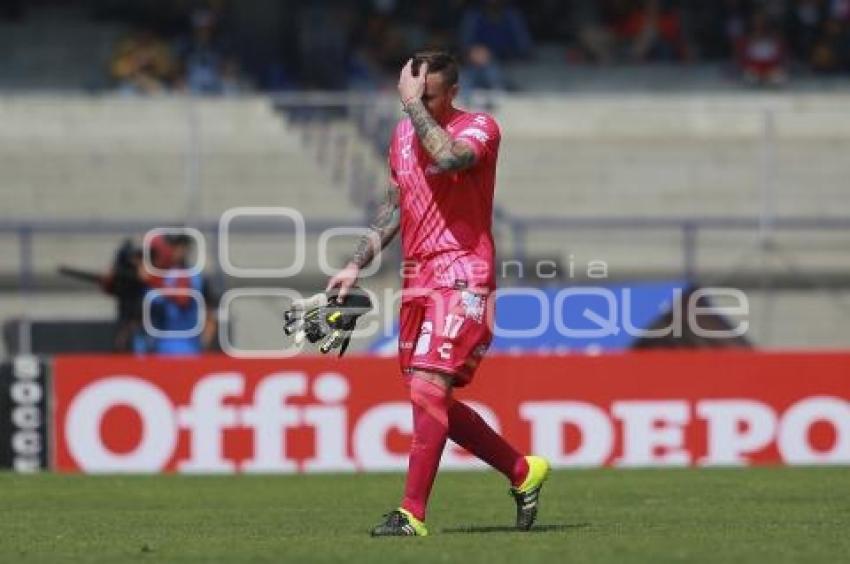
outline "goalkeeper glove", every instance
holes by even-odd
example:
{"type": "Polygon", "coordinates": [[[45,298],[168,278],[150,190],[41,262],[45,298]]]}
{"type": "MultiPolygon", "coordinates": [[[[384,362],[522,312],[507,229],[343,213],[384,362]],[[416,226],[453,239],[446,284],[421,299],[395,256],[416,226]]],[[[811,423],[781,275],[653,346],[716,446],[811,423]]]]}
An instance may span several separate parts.
{"type": "Polygon", "coordinates": [[[338,299],[338,290],[334,289],[300,300],[293,301],[290,309],[284,312],[284,333],[288,336],[294,335],[295,343],[299,344],[306,340],[313,344],[322,341],[318,349],[324,354],[339,347],[339,356],[343,355],[348,346],[358,318],[372,309],[372,303],[368,295],[361,288],[353,287],[342,301],[338,299]]]}

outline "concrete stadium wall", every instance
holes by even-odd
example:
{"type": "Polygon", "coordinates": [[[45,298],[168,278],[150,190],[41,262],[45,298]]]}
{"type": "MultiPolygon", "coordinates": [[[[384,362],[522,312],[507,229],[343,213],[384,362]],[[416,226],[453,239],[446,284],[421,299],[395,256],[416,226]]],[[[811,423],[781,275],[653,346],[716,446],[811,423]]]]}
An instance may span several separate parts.
{"type": "MultiPolygon", "coordinates": [[[[778,94],[505,96],[493,100],[503,135],[497,186],[497,204],[518,217],[766,217],[849,218],[850,136],[850,95],[778,94]]],[[[303,130],[284,121],[266,97],[189,101],[179,97],[129,99],[113,96],[0,96],[0,192],[3,219],[136,219],[149,216],[176,223],[190,217],[213,219],[230,206],[263,205],[296,207],[307,216],[361,222],[362,211],[346,204],[344,189],[304,146],[303,130]]],[[[824,276],[845,276],[850,270],[850,233],[846,230],[815,232],[740,232],[727,230],[699,233],[694,267],[700,281],[723,284],[740,276],[790,277],[802,290],[773,293],[770,326],[753,326],[757,342],[772,346],[842,346],[845,290],[817,289],[824,276]]],[[[600,229],[528,233],[527,254],[583,264],[596,258],[607,262],[613,279],[682,275],[682,234],[673,230],[618,231],[600,229]]],[[[120,238],[107,235],[50,235],[36,237],[33,244],[35,277],[51,275],[62,262],[105,269],[120,238]]],[[[237,253],[247,264],[271,266],[287,259],[286,240],[267,237],[245,237],[236,242],[237,253]]],[[[0,234],[0,271],[14,277],[20,268],[16,239],[0,234]]],[[[44,295],[45,311],[107,312],[82,300],[44,295]]],[[[314,238],[307,253],[309,279],[320,279],[314,238]]],[[[515,251],[511,234],[500,230],[498,240],[505,259],[515,251]]],[[[351,241],[339,240],[332,245],[332,261],[344,257],[351,241]]],[[[352,124],[341,123],[348,135],[352,124]]]]}

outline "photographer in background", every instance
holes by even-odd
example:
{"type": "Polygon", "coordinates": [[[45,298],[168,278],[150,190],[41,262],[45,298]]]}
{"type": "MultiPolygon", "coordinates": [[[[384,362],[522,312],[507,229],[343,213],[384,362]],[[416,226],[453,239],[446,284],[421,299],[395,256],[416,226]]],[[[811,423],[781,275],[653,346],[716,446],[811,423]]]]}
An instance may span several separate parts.
{"type": "Polygon", "coordinates": [[[116,298],[116,326],[113,349],[117,352],[131,352],[141,353],[147,350],[146,336],[142,327],[142,308],[143,298],[147,288],[141,275],[143,267],[142,262],[142,250],[130,239],[126,239],[116,252],[112,268],[108,274],[98,277],[102,290],[116,298]]]}
{"type": "Polygon", "coordinates": [[[200,273],[188,275],[185,271],[188,267],[193,250],[191,237],[181,234],[154,237],[151,242],[152,261],[157,268],[167,271],[164,276],[156,276],[143,270],[143,280],[146,286],[145,294],[152,293],[150,299],[150,320],[153,327],[162,332],[186,332],[192,336],[168,336],[146,335],[149,347],[148,352],[166,355],[196,355],[213,348],[216,343],[218,298],[211,290],[209,281],[200,273]],[[198,301],[186,291],[193,290],[202,297],[198,301]],[[202,315],[201,331],[194,335],[192,329],[198,326],[202,315]],[[184,291],[169,294],[170,289],[178,289],[184,291]]]}
{"type": "Polygon", "coordinates": [[[60,267],[59,273],[73,278],[98,284],[103,291],[116,299],[116,317],[113,350],[120,353],[194,355],[207,350],[218,350],[217,335],[217,318],[218,296],[212,290],[208,279],[201,273],[190,275],[185,273],[192,251],[192,240],[188,235],[154,236],[149,242],[150,263],[158,272],[151,272],[145,268],[142,248],[131,239],[126,239],[116,251],[111,269],[106,274],[65,266],[60,267]],[[149,302],[149,323],[159,334],[149,334],[144,325],[144,306],[146,297],[149,302]],[[204,315],[199,334],[190,336],[168,335],[169,332],[192,332],[204,315]],[[186,292],[168,292],[169,288],[193,290],[199,293],[193,296],[186,292]]]}
{"type": "MultiPolygon", "coordinates": [[[[116,298],[116,326],[114,348],[115,352],[132,352],[138,354],[156,352],[156,340],[146,332],[143,323],[143,307],[145,295],[154,287],[163,285],[159,279],[145,269],[142,247],[128,237],[117,250],[111,271],[104,276],[100,276],[98,280],[103,291],[116,298]]],[[[165,270],[172,268],[176,257],[174,239],[157,235],[151,239],[149,253],[152,266],[158,269],[165,270]]],[[[155,324],[158,329],[168,329],[155,324]]]]}

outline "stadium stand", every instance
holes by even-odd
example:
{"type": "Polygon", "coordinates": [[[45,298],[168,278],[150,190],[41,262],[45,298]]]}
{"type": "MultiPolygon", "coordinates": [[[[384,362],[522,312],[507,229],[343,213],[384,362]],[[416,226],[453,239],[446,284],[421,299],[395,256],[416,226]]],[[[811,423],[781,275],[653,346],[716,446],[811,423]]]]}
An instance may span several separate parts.
{"type": "MultiPolygon", "coordinates": [[[[131,99],[92,97],[7,97],[0,100],[0,118],[4,122],[2,155],[7,189],[16,193],[14,213],[19,217],[108,219],[150,217],[173,221],[181,220],[186,211],[185,191],[194,135],[199,153],[198,178],[200,207],[193,212],[200,217],[214,217],[231,206],[290,205],[314,214],[323,210],[332,189],[315,164],[302,158],[298,136],[289,133],[264,99],[215,100],[159,99],[131,99]]],[[[343,208],[336,213],[346,216],[343,208]]]]}
{"type": "MultiPolygon", "coordinates": [[[[502,208],[522,217],[621,218],[764,218],[769,222],[782,217],[808,217],[815,222],[850,216],[850,203],[845,196],[848,165],[844,156],[850,146],[850,132],[846,120],[836,119],[850,108],[850,97],[805,95],[794,96],[658,95],[648,96],[509,97],[499,102],[498,113],[504,134],[497,199],[502,208]]],[[[566,248],[550,231],[537,230],[526,245],[538,255],[566,251],[582,258],[605,257],[613,268],[635,272],[681,268],[680,235],[648,230],[627,233],[631,244],[623,245],[624,231],[569,232],[566,248]]],[[[847,269],[846,233],[790,233],[779,231],[770,234],[774,241],[810,269],[836,273],[847,269]]],[[[747,245],[759,243],[754,234],[719,230],[700,233],[699,267],[716,277],[733,266],[747,245]]]]}
{"type": "MultiPolygon", "coordinates": [[[[562,283],[582,282],[585,263],[596,258],[607,261],[611,279],[639,279],[681,276],[684,266],[681,218],[763,218],[763,229],[703,229],[696,234],[693,274],[703,282],[745,286],[754,303],[780,323],[753,323],[754,341],[775,346],[842,344],[848,295],[837,281],[848,272],[847,229],[790,231],[770,228],[777,219],[802,216],[813,225],[850,216],[845,186],[850,129],[838,116],[846,114],[850,99],[842,95],[656,96],[499,96],[492,101],[504,132],[497,195],[502,216],[525,221],[524,253],[531,258],[555,258],[560,265],[575,262],[576,278],[561,272],[562,283]],[[592,222],[606,218],[633,219],[642,226],[626,229],[574,227],[540,228],[539,217],[579,218],[592,222]],[[833,290],[802,291],[825,284],[835,286],[833,290]],[[780,322],[792,318],[810,329],[780,322]]],[[[299,209],[307,218],[356,225],[382,181],[384,132],[397,114],[394,103],[377,115],[355,113],[322,120],[302,120],[291,101],[277,107],[268,98],[204,99],[182,97],[30,96],[0,97],[0,160],[5,220],[22,220],[151,221],[164,226],[202,219],[215,221],[221,212],[233,206],[287,206],[299,209]],[[369,138],[371,149],[364,150],[361,137],[369,138]]],[[[40,234],[33,239],[33,270],[40,284],[62,263],[103,270],[120,238],[116,233],[58,233],[40,234]]],[[[0,306],[3,318],[48,310],[53,316],[111,316],[111,300],[78,291],[73,294],[36,295],[41,308],[24,307],[24,298],[4,294],[0,306]]],[[[246,234],[234,240],[233,252],[243,266],[274,266],[288,261],[286,240],[246,234]]],[[[253,328],[237,329],[236,334],[263,344],[268,341],[278,310],[262,300],[242,306],[253,328]]],[[[13,234],[1,236],[7,287],[17,285],[18,247],[13,234]]],[[[497,222],[503,258],[510,259],[517,250],[514,234],[497,222]]],[[[314,237],[308,237],[306,280],[319,280],[314,237]]],[[[351,241],[335,240],[331,259],[343,257],[351,241]]]]}
{"type": "Polygon", "coordinates": [[[847,172],[846,160],[841,157],[850,146],[850,125],[835,117],[850,109],[850,99],[845,96],[780,98],[761,96],[751,99],[727,96],[655,96],[651,98],[637,97],[508,98],[500,103],[499,115],[505,134],[501,174],[502,185],[521,184],[534,192],[503,190],[502,203],[521,214],[551,213],[551,196],[570,194],[570,215],[587,216],[634,214],[686,216],[724,215],[749,216],[762,213],[760,158],[767,142],[774,145],[775,156],[770,164],[775,198],[772,212],[781,215],[845,216],[850,206],[841,196],[847,172]],[[765,112],[772,116],[775,133],[765,133],[765,112]],[[808,190],[799,190],[804,181],[808,190]]]}
{"type": "MultiPolygon", "coordinates": [[[[79,316],[111,317],[113,307],[110,298],[81,292],[83,286],[62,284],[55,276],[58,265],[65,264],[100,271],[106,270],[122,237],[142,234],[145,228],[128,227],[132,222],[157,226],[182,225],[188,220],[204,219],[213,226],[223,211],[233,207],[252,206],[293,207],[309,218],[337,224],[361,224],[362,212],[348,205],[330,205],[347,199],[304,146],[301,129],[288,127],[265,98],[191,100],[179,97],[157,99],[77,96],[11,96],[0,97],[0,167],[3,171],[2,196],[5,221],[39,223],[76,222],[80,229],[37,234],[32,241],[32,275],[39,287],[59,287],[61,294],[38,294],[35,301],[43,307],[26,306],[33,300],[5,292],[0,299],[0,317],[7,319],[28,313],[38,318],[48,314],[55,318],[79,316]],[[122,221],[129,222],[125,233],[113,227],[122,221]],[[101,223],[112,224],[112,229],[96,231],[101,223]]],[[[288,264],[293,255],[288,222],[279,237],[234,232],[230,247],[236,266],[269,267],[288,264]]],[[[13,231],[0,236],[5,286],[17,287],[21,265],[18,241],[13,231]]],[[[306,270],[315,280],[318,272],[316,237],[308,238],[306,270]]],[[[339,238],[331,240],[329,261],[333,264],[350,249],[351,241],[339,238]]],[[[214,238],[208,240],[208,259],[215,265],[214,238]]],[[[235,220],[236,229],[251,222],[235,220]]]]}
{"type": "MultiPolygon", "coordinates": [[[[188,217],[216,220],[224,210],[239,206],[285,206],[299,209],[306,217],[330,219],[344,224],[360,217],[360,213],[346,206],[327,206],[340,195],[313,159],[304,157],[298,135],[287,129],[265,99],[214,100],[162,99],[126,99],[110,97],[8,97],[0,99],[0,119],[5,124],[0,137],[0,162],[4,171],[4,200],[9,202],[6,212],[15,219],[108,221],[150,219],[159,225],[182,224],[188,217]]],[[[102,263],[116,243],[111,237],[70,236],[40,237],[35,243],[35,271],[44,274],[54,268],[57,256],[68,262],[91,266],[93,255],[102,263]]],[[[251,245],[239,252],[249,261],[274,258],[271,248],[251,245]]]]}
{"type": "Polygon", "coordinates": [[[106,86],[103,74],[111,49],[124,30],[124,25],[94,21],[76,6],[45,5],[29,11],[26,18],[19,21],[0,21],[0,51],[3,55],[3,71],[0,75],[0,89],[8,91],[30,91],[34,89],[90,89],[106,86]]]}

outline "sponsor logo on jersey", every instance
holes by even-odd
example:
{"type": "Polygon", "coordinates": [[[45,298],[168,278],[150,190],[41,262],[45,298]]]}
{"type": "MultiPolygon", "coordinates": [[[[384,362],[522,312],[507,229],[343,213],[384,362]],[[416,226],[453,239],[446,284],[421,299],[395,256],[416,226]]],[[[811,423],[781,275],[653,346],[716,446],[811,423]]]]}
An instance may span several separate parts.
{"type": "Polygon", "coordinates": [[[465,317],[472,319],[478,323],[482,323],[486,301],[485,296],[468,291],[463,291],[461,295],[461,300],[464,310],[465,317]]]}
{"type": "Polygon", "coordinates": [[[473,128],[468,128],[461,131],[458,137],[472,137],[482,143],[486,143],[489,139],[489,137],[487,133],[480,129],[475,127],[471,127],[473,128]]]}

